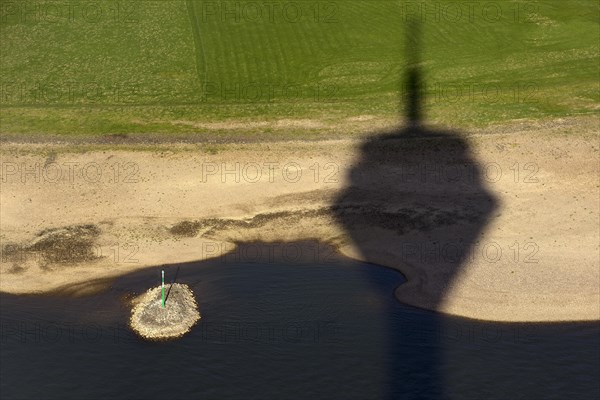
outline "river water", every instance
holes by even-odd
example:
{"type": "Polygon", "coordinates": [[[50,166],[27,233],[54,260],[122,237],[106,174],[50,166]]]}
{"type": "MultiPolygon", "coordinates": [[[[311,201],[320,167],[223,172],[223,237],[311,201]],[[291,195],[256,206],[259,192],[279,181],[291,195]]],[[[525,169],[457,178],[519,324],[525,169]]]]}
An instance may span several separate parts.
{"type": "Polygon", "coordinates": [[[210,262],[166,267],[167,282],[177,276],[177,281],[193,287],[203,317],[189,334],[176,341],[150,342],[138,338],[127,326],[130,309],[122,298],[160,283],[160,267],[137,272],[117,279],[108,291],[84,297],[0,295],[2,328],[0,360],[1,398],[35,399],[265,399],[537,399],[600,399],[600,327],[598,323],[532,324],[498,324],[451,317],[402,305],[393,297],[393,290],[405,280],[400,273],[378,266],[346,260],[321,264],[233,263],[210,262]]]}

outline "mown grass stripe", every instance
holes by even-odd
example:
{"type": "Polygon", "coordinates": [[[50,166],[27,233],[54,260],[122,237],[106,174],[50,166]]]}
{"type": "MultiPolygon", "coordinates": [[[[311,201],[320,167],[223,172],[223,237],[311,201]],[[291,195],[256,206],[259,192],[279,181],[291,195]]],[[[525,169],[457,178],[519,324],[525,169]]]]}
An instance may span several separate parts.
{"type": "Polygon", "coordinates": [[[194,40],[196,65],[199,82],[202,84],[208,81],[208,63],[202,39],[202,33],[195,5],[195,0],[186,0],[186,5],[194,40]]]}

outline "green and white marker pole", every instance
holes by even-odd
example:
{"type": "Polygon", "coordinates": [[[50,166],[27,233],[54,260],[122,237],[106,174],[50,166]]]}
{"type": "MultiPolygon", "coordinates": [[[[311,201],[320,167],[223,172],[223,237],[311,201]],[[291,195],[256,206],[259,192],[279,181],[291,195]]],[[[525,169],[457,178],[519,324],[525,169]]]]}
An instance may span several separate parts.
{"type": "Polygon", "coordinates": [[[164,270],[162,270],[162,306],[164,309],[165,305],[165,296],[164,279],[164,270]]]}

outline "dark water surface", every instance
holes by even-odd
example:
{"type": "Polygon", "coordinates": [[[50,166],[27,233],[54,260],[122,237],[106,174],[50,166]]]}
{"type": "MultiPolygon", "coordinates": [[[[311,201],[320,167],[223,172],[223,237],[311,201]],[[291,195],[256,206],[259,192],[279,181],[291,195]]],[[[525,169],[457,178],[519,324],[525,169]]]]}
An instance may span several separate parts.
{"type": "MultiPolygon", "coordinates": [[[[404,281],[400,273],[381,267],[345,261],[320,265],[287,265],[240,263],[209,263],[181,265],[177,281],[191,285],[199,302],[202,319],[189,335],[172,342],[147,342],[136,337],[126,326],[130,310],[122,300],[127,293],[140,292],[160,282],[160,268],[137,272],[117,280],[108,292],[80,298],[0,295],[2,315],[2,339],[0,357],[1,398],[62,399],[140,398],[157,399],[468,399],[599,399],[600,354],[599,350],[600,326],[596,323],[544,324],[494,324],[446,316],[401,305],[393,296],[394,289],[404,281]]],[[[176,266],[166,268],[167,281],[175,276],[176,266]]]]}

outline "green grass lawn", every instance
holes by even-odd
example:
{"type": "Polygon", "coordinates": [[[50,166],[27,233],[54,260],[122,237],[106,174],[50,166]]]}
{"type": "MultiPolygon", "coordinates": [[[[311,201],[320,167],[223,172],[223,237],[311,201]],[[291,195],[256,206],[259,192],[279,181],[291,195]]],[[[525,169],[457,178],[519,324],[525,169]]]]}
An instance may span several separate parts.
{"type": "MultiPolygon", "coordinates": [[[[596,0],[499,1],[495,2],[356,0],[314,1],[264,1],[134,0],[126,1],[0,0],[1,134],[22,134],[97,135],[128,133],[235,133],[253,135],[269,129],[252,122],[311,119],[336,127],[340,134],[347,119],[367,114],[379,120],[400,120],[402,76],[409,56],[405,48],[409,15],[422,22],[421,65],[425,80],[425,114],[428,121],[450,127],[462,128],[506,122],[517,119],[594,114],[600,109],[599,4],[596,0]],[[217,124],[235,121],[236,125],[217,124]]],[[[318,134],[320,129],[293,126],[272,134],[296,134],[303,130],[318,134]]]]}

